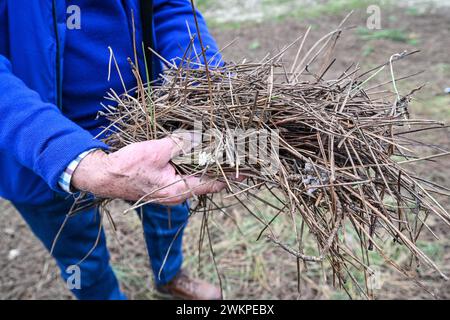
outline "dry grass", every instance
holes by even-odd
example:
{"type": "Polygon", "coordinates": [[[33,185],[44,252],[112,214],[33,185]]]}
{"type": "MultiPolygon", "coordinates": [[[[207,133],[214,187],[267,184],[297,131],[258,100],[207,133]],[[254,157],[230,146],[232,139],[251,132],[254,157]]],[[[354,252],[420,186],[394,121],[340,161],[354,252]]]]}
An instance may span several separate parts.
{"type": "MultiPolygon", "coordinates": [[[[373,280],[379,272],[372,267],[372,261],[380,257],[389,265],[421,287],[414,270],[421,264],[432,269],[444,279],[448,278],[417,244],[422,229],[431,230],[426,222],[429,217],[438,218],[449,226],[450,216],[433,195],[448,195],[449,190],[416,175],[403,165],[449,155],[445,149],[413,139],[410,134],[443,128],[443,124],[437,121],[409,117],[408,104],[417,88],[401,97],[396,83],[409,77],[395,78],[394,62],[417,52],[393,54],[385,63],[363,72],[357,64],[351,64],[336,77],[327,80],[327,74],[337,59],[333,52],[343,30],[343,21],[336,30],[328,33],[308,48],[303,47],[309,30],[274,56],[268,56],[258,62],[228,63],[224,66],[210,67],[203,52],[195,52],[193,37],[184,57],[176,63],[165,61],[168,69],[164,74],[162,83],[144,84],[136,67],[131,63],[138,84],[138,88],[121,95],[112,92],[107,95],[112,102],[103,113],[112,124],[103,130],[109,135],[106,141],[114,150],[135,142],[162,137],[181,129],[195,131],[195,120],[212,133],[204,134],[200,147],[172,161],[180,174],[207,176],[226,182],[229,194],[225,199],[231,198],[260,224],[257,241],[263,236],[295,257],[299,292],[301,287],[302,271],[313,263],[322,268],[325,279],[330,276],[332,285],[343,289],[350,296],[373,297],[373,280]],[[269,158],[256,156],[261,150],[244,149],[239,155],[236,145],[243,145],[262,129],[270,135],[269,158]],[[385,247],[388,241],[398,242],[409,256],[408,263],[399,264],[385,247]],[[435,150],[434,154],[422,158],[411,149],[417,145],[435,150]],[[292,65],[283,62],[284,53],[293,48],[297,51],[292,65]],[[373,84],[378,74],[387,71],[391,81],[373,84]],[[234,175],[247,177],[244,183],[229,178],[234,175]],[[305,252],[306,244],[313,241],[315,249],[305,252]],[[278,229],[275,223],[278,219],[284,221],[278,229]],[[229,162],[223,164],[224,153],[229,162]]],[[[239,228],[238,220],[227,213],[230,201],[207,195],[198,198],[192,209],[193,215],[202,214],[198,245],[200,258],[203,242],[207,239],[212,255],[213,265],[217,270],[217,259],[209,226],[211,213],[222,212],[239,228]]],[[[132,208],[157,201],[149,194],[136,203],[132,208]]]]}

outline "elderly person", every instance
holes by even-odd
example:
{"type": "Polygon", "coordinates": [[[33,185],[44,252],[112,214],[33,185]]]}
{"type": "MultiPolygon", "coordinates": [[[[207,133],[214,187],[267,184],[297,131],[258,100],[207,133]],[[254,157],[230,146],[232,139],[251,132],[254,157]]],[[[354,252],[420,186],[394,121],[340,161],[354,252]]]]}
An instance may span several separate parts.
{"type": "MultiPolygon", "coordinates": [[[[184,201],[192,195],[218,191],[224,186],[216,182],[205,182],[192,177],[183,182],[169,162],[178,148],[177,142],[170,138],[133,144],[113,153],[105,152],[109,147],[95,137],[107,123],[105,119],[96,117],[105,93],[111,88],[118,92],[123,92],[122,81],[118,75],[113,75],[108,83],[109,47],[113,48],[126,88],[137,86],[127,59],[134,56],[133,43],[134,36],[138,48],[149,43],[167,61],[182,56],[190,41],[188,27],[195,34],[196,26],[190,0],[109,0],[105,1],[83,0],[39,0],[0,0],[0,196],[11,201],[35,234],[49,250],[55,237],[74,201],[70,195],[81,190],[105,197],[135,200],[163,186],[171,186],[151,195],[160,203],[143,206],[142,222],[149,255],[157,289],[178,298],[189,299],[221,299],[220,290],[207,282],[191,278],[182,268],[182,231],[187,221],[189,208],[184,201]]],[[[69,267],[80,262],[96,242],[98,231],[98,209],[88,209],[69,218],[52,253],[65,280],[70,277],[69,267]]],[[[105,236],[102,230],[97,246],[80,265],[81,286],[70,289],[78,299],[125,299],[110,264],[105,236]]],[[[208,59],[220,59],[216,44],[211,36],[201,15],[197,13],[198,23],[208,59]]],[[[161,60],[148,52],[151,81],[156,78],[162,69],[161,60]]],[[[137,50],[139,67],[142,75],[146,74],[143,50],[137,50]]],[[[196,39],[197,52],[202,52],[196,39]]]]}

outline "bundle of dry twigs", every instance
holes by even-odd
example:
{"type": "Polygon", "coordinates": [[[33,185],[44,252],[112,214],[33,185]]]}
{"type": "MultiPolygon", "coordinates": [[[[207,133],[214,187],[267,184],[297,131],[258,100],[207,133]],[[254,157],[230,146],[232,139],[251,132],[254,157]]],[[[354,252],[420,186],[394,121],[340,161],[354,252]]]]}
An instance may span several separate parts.
{"type": "MultiPolygon", "coordinates": [[[[230,63],[214,67],[205,65],[203,52],[193,54],[194,47],[187,48],[185,57],[175,63],[164,61],[169,66],[162,76],[163,82],[144,85],[136,71],[139,85],[137,89],[122,95],[110,92],[111,105],[105,107],[104,114],[112,124],[104,131],[110,133],[106,140],[113,150],[135,142],[162,137],[178,129],[203,130],[202,144],[190,153],[173,161],[177,170],[185,174],[205,175],[226,181],[229,191],[262,225],[262,233],[303,262],[320,262],[329,260],[337,284],[354,279],[348,269],[352,266],[364,271],[368,278],[371,273],[368,250],[376,250],[392,265],[406,275],[407,271],[384,254],[382,245],[378,240],[388,235],[408,249],[414,258],[431,267],[445,278],[433,261],[418,248],[416,241],[429,216],[434,215],[449,225],[450,216],[434,198],[433,193],[446,194],[446,189],[418,177],[404,168],[403,164],[423,160],[408,148],[408,133],[440,127],[440,122],[410,118],[407,107],[412,95],[401,96],[397,89],[393,66],[394,62],[411,54],[407,53],[393,55],[387,62],[364,73],[357,67],[348,68],[335,78],[326,80],[326,74],[335,61],[332,51],[342,31],[341,27],[322,38],[307,51],[304,47],[306,36],[301,37],[273,57],[267,57],[259,62],[230,63]],[[274,220],[283,215],[291,219],[296,242],[295,246],[284,243],[271,227],[274,220]],[[277,213],[270,220],[255,214],[246,204],[246,198],[276,209],[277,213]],[[303,250],[305,227],[318,244],[318,254],[314,256],[306,255],[303,250]],[[370,87],[369,84],[383,69],[392,76],[392,81],[370,87]],[[353,229],[358,238],[358,251],[347,242],[345,232],[349,226],[353,229]],[[296,61],[289,67],[283,60],[284,53],[290,48],[297,48],[296,61]],[[263,188],[282,204],[274,205],[259,194],[263,188]],[[247,176],[246,180],[241,182],[229,178],[235,174],[247,176]],[[379,90],[387,85],[393,88],[392,92],[379,90]]],[[[200,197],[191,210],[217,209],[217,205],[210,196],[200,197]]],[[[146,203],[144,198],[137,206],[146,203]]]]}

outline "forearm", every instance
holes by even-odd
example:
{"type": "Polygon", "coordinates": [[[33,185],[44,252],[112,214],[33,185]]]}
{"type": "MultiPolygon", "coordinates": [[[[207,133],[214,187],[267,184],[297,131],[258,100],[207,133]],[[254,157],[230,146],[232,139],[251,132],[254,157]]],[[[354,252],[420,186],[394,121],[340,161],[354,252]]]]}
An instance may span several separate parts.
{"type": "Polygon", "coordinates": [[[0,150],[6,151],[14,156],[17,161],[43,178],[52,189],[59,191],[58,180],[63,171],[74,158],[86,150],[94,148],[108,148],[105,144],[94,139],[91,134],[64,116],[56,106],[50,103],[43,102],[39,95],[28,87],[12,73],[9,61],[5,57],[0,55],[0,150]]]}

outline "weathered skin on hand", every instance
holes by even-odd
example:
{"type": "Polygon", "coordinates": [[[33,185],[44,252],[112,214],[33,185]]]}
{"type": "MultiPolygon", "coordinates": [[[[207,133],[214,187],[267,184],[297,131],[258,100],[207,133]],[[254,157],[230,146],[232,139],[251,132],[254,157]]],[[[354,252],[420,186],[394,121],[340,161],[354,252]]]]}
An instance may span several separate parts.
{"type": "Polygon", "coordinates": [[[111,154],[107,154],[100,150],[92,152],[82,160],[72,176],[72,186],[79,190],[90,192],[100,197],[121,199],[135,201],[145,197],[146,201],[152,200],[157,203],[169,205],[181,203],[194,195],[219,192],[225,187],[224,183],[213,180],[202,180],[198,177],[181,176],[177,174],[173,166],[169,163],[172,158],[191,149],[196,139],[190,133],[183,133],[161,139],[135,143],[125,147],[111,154]]]}

